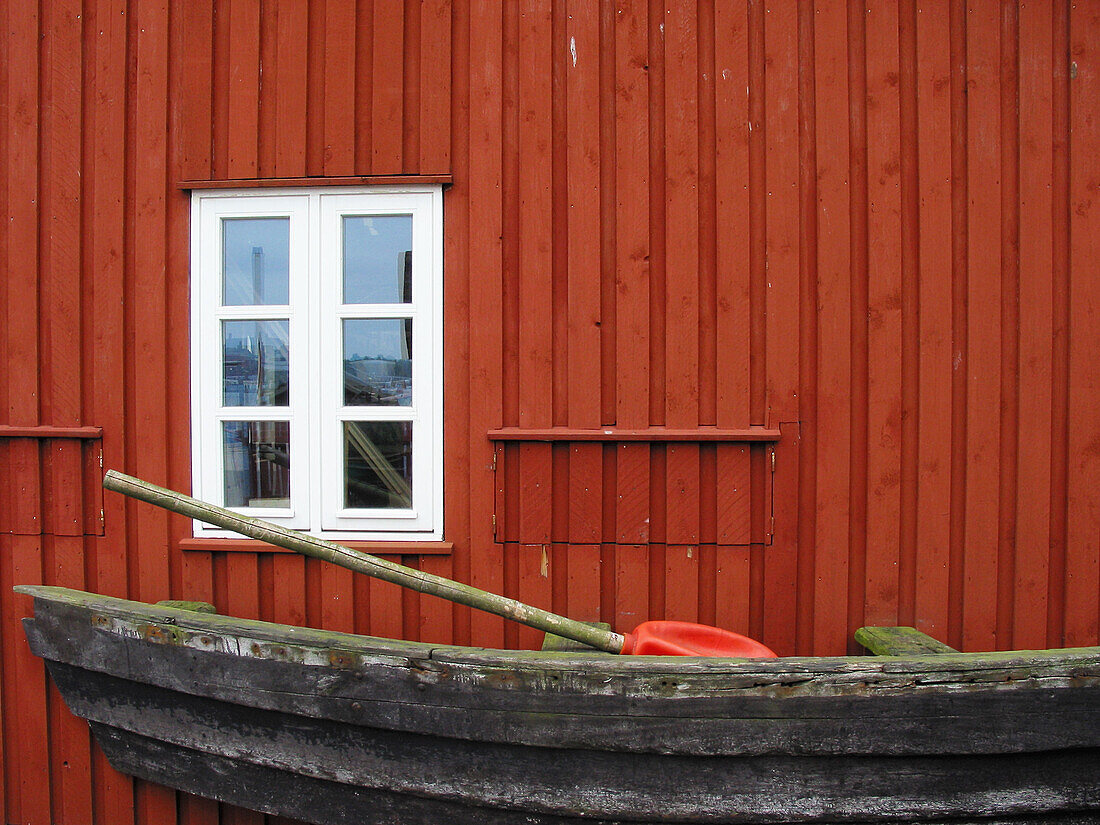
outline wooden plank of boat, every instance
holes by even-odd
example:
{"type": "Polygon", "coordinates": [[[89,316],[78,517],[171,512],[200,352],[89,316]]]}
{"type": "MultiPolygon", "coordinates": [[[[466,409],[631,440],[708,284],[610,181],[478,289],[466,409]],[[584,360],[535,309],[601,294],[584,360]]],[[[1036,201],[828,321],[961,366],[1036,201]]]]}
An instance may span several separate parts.
{"type": "Polygon", "coordinates": [[[318,823],[389,822],[520,823],[951,821],[1087,822],[1100,816],[1100,649],[997,653],[740,660],[502,651],[427,645],[256,622],[45,587],[26,587],[35,600],[35,618],[24,620],[33,651],[46,660],[70,710],[87,720],[115,768],[146,779],[238,805],[318,823]]]}

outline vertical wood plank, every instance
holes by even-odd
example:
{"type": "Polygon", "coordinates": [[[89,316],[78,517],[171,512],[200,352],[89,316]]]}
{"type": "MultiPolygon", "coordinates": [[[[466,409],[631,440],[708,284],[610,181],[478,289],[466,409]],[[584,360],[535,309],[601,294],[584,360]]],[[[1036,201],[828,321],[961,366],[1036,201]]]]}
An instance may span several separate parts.
{"type": "Polygon", "coordinates": [[[213,800],[180,793],[179,798],[179,820],[182,825],[218,825],[218,803],[213,800]]]}
{"type": "MultiPolygon", "coordinates": [[[[50,752],[46,676],[44,662],[33,655],[25,643],[13,645],[14,679],[8,683],[13,687],[13,696],[16,712],[13,722],[14,738],[20,745],[20,757],[18,767],[18,787],[20,821],[32,825],[49,825],[53,816],[49,782],[42,779],[50,775],[49,756],[50,752]]],[[[42,537],[37,535],[12,535],[9,540],[11,573],[8,581],[14,584],[44,584],[42,552],[42,537]]],[[[6,601],[13,609],[7,620],[17,628],[20,617],[32,614],[33,608],[29,597],[16,597],[6,601]]]]}
{"type": "MultiPolygon", "coordinates": [[[[453,643],[453,622],[454,604],[441,598],[422,597],[420,601],[421,605],[420,641],[447,644],[453,643]]],[[[419,566],[423,571],[447,578],[453,578],[454,574],[451,558],[446,556],[423,556],[419,566]]]]}
{"type": "Polygon", "coordinates": [[[356,51],[355,4],[338,2],[325,4],[324,104],[324,158],[323,167],[325,175],[350,175],[354,172],[355,154],[354,119],[347,114],[354,111],[356,91],[356,51]]]}
{"type": "Polygon", "coordinates": [[[1046,644],[1052,646],[1063,645],[1065,604],[1066,542],[1068,522],[1067,497],[1069,469],[1069,392],[1070,374],[1069,341],[1072,203],[1071,190],[1070,128],[1071,118],[1071,64],[1065,57],[1070,51],[1070,7],[1062,2],[1052,7],[1052,83],[1051,127],[1052,145],[1051,217],[1052,223],[1050,273],[1052,297],[1051,382],[1051,425],[1050,434],[1051,466],[1049,570],[1047,586],[1048,605],[1046,644]]]}
{"type": "MultiPolygon", "coordinates": [[[[519,576],[518,582],[519,586],[517,598],[522,602],[547,610],[552,609],[552,596],[551,549],[548,544],[520,544],[514,546],[519,576]]],[[[522,625],[518,631],[518,648],[523,649],[541,649],[544,633],[522,625]]]]}
{"type": "Polygon", "coordinates": [[[716,450],[717,486],[716,538],[719,545],[748,545],[751,540],[751,485],[749,449],[746,445],[720,444],[716,450]]]}
{"type": "Polygon", "coordinates": [[[228,106],[227,173],[230,178],[256,178],[258,167],[260,72],[260,18],[261,8],[259,0],[232,0],[228,15],[229,39],[228,68],[228,106]]]}
{"type": "MultiPolygon", "coordinates": [[[[500,4],[484,0],[471,3],[469,26],[470,103],[469,116],[469,262],[470,318],[482,319],[470,325],[469,348],[481,356],[470,376],[470,508],[471,584],[484,590],[503,592],[503,552],[494,541],[491,518],[495,496],[490,447],[481,430],[501,425],[501,393],[503,369],[502,332],[502,198],[503,154],[500,124],[503,114],[503,75],[499,58],[503,33],[503,16],[500,4]]],[[[503,621],[479,610],[471,615],[470,637],[475,643],[498,647],[503,645],[503,621]]]]}
{"type": "Polygon", "coordinates": [[[277,10],[276,33],[276,64],[270,68],[275,79],[274,88],[267,92],[273,99],[276,126],[273,134],[265,136],[266,140],[273,142],[275,150],[275,174],[280,177],[296,177],[306,174],[307,123],[307,96],[309,32],[309,0],[298,0],[298,2],[281,2],[277,10]]]}
{"type": "Polygon", "coordinates": [[[848,241],[849,247],[849,343],[848,350],[850,370],[848,413],[848,517],[847,534],[848,556],[847,608],[848,612],[846,639],[865,622],[867,543],[868,436],[867,415],[868,391],[868,240],[869,208],[868,174],[867,55],[866,12],[863,3],[850,0],[847,7],[848,95],[849,140],[848,145],[848,176],[850,184],[849,225],[848,241]]]}
{"type": "MultiPolygon", "coordinates": [[[[134,469],[140,478],[167,481],[167,439],[140,437],[164,425],[167,414],[166,382],[168,355],[164,330],[168,312],[166,275],[166,198],[168,67],[168,4],[163,1],[142,6],[136,19],[131,17],[136,58],[134,104],[129,114],[134,142],[133,163],[132,239],[127,253],[131,261],[128,300],[132,320],[133,342],[129,366],[132,418],[128,434],[134,443],[134,469]],[[137,242],[138,237],[162,239],[158,243],[137,242]]],[[[131,555],[131,566],[137,585],[137,597],[150,602],[169,597],[170,587],[167,562],[168,514],[147,506],[134,506],[134,543],[149,549],[144,553],[131,555]]],[[[153,806],[160,803],[156,791],[147,796],[153,806]]]]}
{"type": "MultiPolygon", "coordinates": [[[[601,266],[601,235],[606,230],[601,221],[601,174],[605,160],[601,155],[601,118],[607,117],[600,87],[601,62],[611,58],[601,53],[599,6],[586,2],[568,2],[567,9],[566,43],[555,44],[555,49],[566,50],[566,131],[567,211],[565,226],[556,229],[556,242],[567,246],[567,424],[572,427],[596,427],[601,424],[600,413],[601,266]]],[[[582,483],[572,477],[573,465],[571,461],[571,484],[582,483]]],[[[576,541],[592,541],[597,539],[577,537],[576,541]]]]}
{"type": "Polygon", "coordinates": [[[519,258],[518,286],[519,338],[518,342],[519,426],[546,427],[552,424],[552,377],[553,371],[552,330],[553,299],[551,261],[552,231],[552,157],[550,17],[549,1],[531,4],[520,13],[518,51],[519,125],[517,139],[521,173],[518,180],[519,258]]]}
{"type": "Polygon", "coordinates": [[[353,590],[353,572],[329,563],[321,566],[321,623],[323,628],[345,632],[354,632],[354,620],[355,608],[353,590]]]}
{"type": "MultiPolygon", "coordinates": [[[[448,319],[449,336],[444,352],[444,368],[448,379],[444,387],[444,409],[450,411],[444,418],[444,441],[449,458],[444,469],[444,525],[449,536],[470,537],[472,529],[471,501],[477,496],[473,488],[488,478],[490,493],[492,465],[489,451],[496,448],[484,439],[479,443],[480,454],[473,453],[471,440],[473,399],[471,388],[473,369],[470,347],[474,324],[471,315],[471,243],[472,217],[470,213],[471,107],[470,22],[468,5],[460,3],[446,21],[454,28],[448,35],[448,45],[453,50],[452,67],[453,85],[448,85],[454,103],[448,102],[449,126],[447,148],[449,169],[452,162],[457,182],[445,194],[444,206],[447,224],[444,253],[448,268],[448,287],[444,292],[444,317],[448,319]],[[473,463],[484,458],[489,459],[479,467],[473,463]]],[[[470,582],[473,551],[470,541],[458,541],[452,557],[452,571],[456,580],[470,582]]],[[[459,607],[453,613],[454,643],[469,644],[471,609],[459,607]]],[[[424,57],[422,77],[432,75],[433,59],[424,57]]],[[[478,515],[483,522],[493,518],[493,512],[482,510],[478,515]]],[[[425,22],[426,30],[435,25],[425,22]]]]}
{"type": "MultiPolygon", "coordinates": [[[[125,224],[124,177],[118,171],[124,168],[126,96],[118,91],[125,88],[127,43],[125,4],[120,0],[99,0],[95,7],[94,85],[96,102],[91,146],[92,224],[89,228],[91,252],[91,297],[94,309],[91,319],[93,362],[91,419],[104,428],[103,457],[105,467],[124,467],[126,462],[125,415],[125,354],[128,347],[124,330],[124,228],[125,224]]],[[[116,538],[95,543],[95,591],[118,597],[127,596],[126,545],[116,538]]],[[[104,518],[107,532],[123,530],[127,506],[123,497],[116,495],[103,498],[104,518]]],[[[110,784],[122,794],[130,796],[124,781],[110,784]]],[[[129,803],[119,797],[116,810],[129,803]]]]}
{"type": "MultiPolygon", "coordinates": [[[[39,68],[38,37],[39,31],[38,6],[30,4],[15,4],[7,8],[7,59],[9,67],[23,67],[22,72],[7,72],[5,133],[6,159],[6,272],[6,296],[5,339],[9,364],[40,364],[39,331],[39,301],[37,284],[39,233],[37,204],[39,196],[39,68]]],[[[39,423],[39,375],[37,370],[6,369],[6,419],[10,424],[31,425],[39,423]]]]}
{"type": "Polygon", "coordinates": [[[999,63],[1000,87],[998,119],[999,126],[1001,199],[999,213],[1001,236],[999,280],[1001,297],[1000,338],[1000,419],[998,453],[998,519],[995,635],[1001,648],[1011,648],[1014,619],[1017,549],[1018,507],[1015,488],[1019,480],[1019,451],[1018,436],[1020,403],[1020,135],[1019,84],[1019,3],[1006,1],[1001,4],[999,17],[1000,35],[999,63]]]}
{"type": "Polygon", "coordinates": [[[799,197],[798,210],[799,262],[798,421],[803,459],[798,480],[797,507],[796,640],[796,649],[801,652],[813,650],[814,642],[815,557],[817,479],[816,466],[817,442],[818,356],[820,333],[818,318],[819,278],[817,251],[819,231],[818,209],[819,205],[816,121],[816,13],[812,6],[804,4],[798,8],[797,22],[799,107],[798,111],[799,197]]]}
{"type": "Polygon", "coordinates": [[[699,620],[700,563],[700,548],[696,545],[670,545],[665,548],[665,570],[664,619],[694,622],[699,620]]]}
{"type": "Polygon", "coordinates": [[[898,72],[900,144],[899,151],[900,188],[900,339],[900,404],[901,408],[899,481],[898,602],[898,624],[913,625],[916,621],[918,513],[920,466],[920,370],[921,366],[920,243],[920,178],[918,51],[918,20],[922,13],[914,0],[907,0],[898,6],[899,68],[898,72]]]}
{"type": "MultiPolygon", "coordinates": [[[[191,371],[190,346],[191,334],[190,313],[181,309],[190,306],[190,199],[187,192],[177,189],[187,162],[185,136],[197,127],[182,120],[185,99],[192,89],[183,76],[188,66],[185,53],[178,46],[185,38],[184,27],[190,22],[170,0],[167,7],[166,36],[168,40],[168,87],[166,172],[168,177],[165,214],[165,269],[167,314],[165,324],[168,353],[166,376],[166,411],[165,426],[170,433],[188,432],[190,427],[191,371]]],[[[178,549],[180,541],[191,536],[194,527],[189,519],[174,514],[169,521],[168,576],[172,598],[180,598],[184,573],[188,564],[178,549]]],[[[175,437],[167,439],[165,478],[173,489],[191,491],[191,446],[189,438],[175,437]]],[[[101,468],[92,466],[91,487],[102,497],[101,468]]],[[[200,70],[200,80],[207,76],[200,70]]],[[[204,119],[209,122],[208,110],[204,119]]]]}
{"type": "MultiPolygon", "coordinates": [[[[42,295],[44,318],[44,358],[37,366],[43,378],[41,402],[47,420],[60,426],[80,423],[83,376],[81,338],[82,334],[80,253],[81,213],[80,209],[82,101],[80,84],[82,47],[80,8],[69,1],[44,5],[46,18],[42,20],[42,56],[43,62],[41,168],[42,189],[40,196],[43,242],[38,278],[42,295]]],[[[72,483],[56,493],[67,498],[79,496],[78,486],[72,483]]],[[[64,453],[80,445],[75,443],[61,448],[64,453]]],[[[64,533],[72,536],[72,526],[66,525],[64,533]]]]}
{"type": "Polygon", "coordinates": [[[405,47],[403,51],[402,104],[402,169],[409,173],[420,172],[420,150],[421,136],[420,131],[421,97],[422,87],[420,74],[422,37],[421,28],[422,2],[404,2],[404,32],[405,47]]]}
{"type": "Polygon", "coordinates": [[[160,785],[138,780],[134,784],[134,795],[137,823],[151,823],[170,822],[176,819],[176,793],[160,785]]]}
{"type": "MultiPolygon", "coordinates": [[[[324,85],[324,61],[326,32],[325,21],[327,0],[309,0],[304,3],[307,25],[304,31],[300,30],[298,36],[304,35],[307,41],[305,55],[306,116],[305,133],[305,173],[310,176],[323,174],[325,137],[323,112],[325,92],[324,85]]],[[[370,0],[365,0],[356,7],[360,13],[357,19],[357,29],[361,43],[370,40],[373,30],[372,24],[373,8],[370,0]]],[[[357,143],[364,121],[369,125],[371,115],[369,106],[361,107],[357,97],[356,120],[357,143]]],[[[362,88],[369,83],[369,73],[358,72],[361,81],[357,88],[362,88]]],[[[370,141],[366,138],[364,150],[369,160],[370,141]]],[[[369,161],[364,168],[362,174],[370,174],[369,161]]],[[[361,48],[358,53],[370,52],[368,48],[361,48]]]]}
{"type": "MultiPolygon", "coordinates": [[[[614,175],[615,207],[614,219],[615,268],[613,273],[605,272],[603,277],[614,279],[613,308],[615,401],[613,421],[622,427],[648,426],[650,379],[649,369],[650,317],[649,295],[651,266],[650,231],[649,227],[650,195],[648,98],[650,91],[648,40],[649,19],[644,3],[633,3],[618,10],[614,23],[615,88],[619,89],[614,105],[614,168],[624,172],[614,175]]],[[[613,379],[606,368],[603,374],[604,383],[613,379]]],[[[605,325],[609,307],[605,305],[603,311],[605,325]]]]}
{"type": "Polygon", "coordinates": [[[552,478],[552,452],[550,444],[525,443],[520,445],[518,450],[519,476],[515,499],[518,510],[518,541],[530,544],[544,544],[550,541],[551,528],[552,478]]]}
{"type": "MultiPolygon", "coordinates": [[[[103,462],[106,467],[126,467],[125,386],[125,354],[129,347],[124,330],[124,228],[126,223],[125,176],[119,172],[126,168],[127,4],[121,0],[99,0],[85,7],[92,38],[87,54],[91,69],[86,76],[92,101],[90,131],[85,137],[91,167],[87,176],[90,221],[87,225],[89,256],[90,349],[92,353],[90,420],[103,427],[103,462]]],[[[126,543],[119,538],[124,530],[127,506],[122,495],[102,497],[106,535],[92,543],[93,564],[89,587],[100,593],[120,597],[128,596],[126,543]]],[[[96,822],[132,823],[135,817],[132,779],[113,771],[100,750],[93,752],[94,808],[96,822]]],[[[188,168],[201,178],[211,174],[211,99],[208,85],[203,87],[199,71],[190,76],[197,87],[188,99],[205,112],[193,121],[200,133],[206,128],[203,143],[188,168]]],[[[190,32],[207,45],[211,38],[202,38],[201,18],[190,32]]],[[[203,55],[201,45],[192,54],[203,55]]]]}
{"type": "Polygon", "coordinates": [[[650,541],[650,446],[643,443],[624,443],[617,446],[616,457],[615,521],[618,542],[624,544],[640,544],[650,541]]]}
{"type": "Polygon", "coordinates": [[[306,625],[306,559],[301,555],[277,554],[273,558],[274,574],[273,600],[274,606],[274,618],[276,622],[293,625],[306,625]]]}
{"type": "Polygon", "coordinates": [[[916,559],[915,625],[935,638],[947,639],[949,592],[951,483],[951,395],[953,364],[951,319],[952,313],[951,245],[941,240],[951,236],[951,110],[950,19],[948,14],[932,15],[921,13],[917,15],[918,153],[920,184],[920,272],[919,457],[916,559]]]}
{"type": "Polygon", "coordinates": [[[717,548],[716,573],[715,612],[714,625],[747,635],[750,631],[750,549],[746,546],[732,547],[726,546],[717,548]]]}
{"type": "MultiPolygon", "coordinates": [[[[798,407],[797,394],[799,355],[799,301],[793,298],[799,294],[799,260],[798,31],[797,8],[792,4],[765,3],[763,42],[766,69],[763,93],[765,108],[764,133],[766,137],[764,178],[763,207],[767,230],[766,247],[765,296],[766,327],[762,336],[764,347],[753,352],[752,358],[762,363],[766,378],[768,405],[775,421],[793,420],[798,407]]],[[[763,591],[764,626],[770,628],[776,650],[794,649],[795,586],[797,578],[797,532],[786,545],[776,541],[764,552],[763,591]]]]}
{"type": "Polygon", "coordinates": [[[372,70],[372,133],[371,174],[397,174],[402,170],[403,102],[404,81],[403,77],[405,41],[403,2],[383,2],[374,3],[374,26],[370,33],[373,59],[372,70]]]}
{"type": "Polygon", "coordinates": [[[631,632],[638,624],[651,618],[649,610],[649,586],[650,546],[621,544],[615,547],[614,559],[615,611],[611,624],[613,629],[621,633],[631,632]]]}
{"type": "Polygon", "coordinates": [[[1071,4],[1070,52],[1078,68],[1070,86],[1071,234],[1072,239],[1069,350],[1071,382],[1069,396],[1069,459],[1068,514],[1065,569],[1065,643],[1070,644],[1092,644],[1100,631],[1100,546],[1100,450],[1096,449],[1095,431],[1100,390],[1100,366],[1087,343],[1100,324],[1100,279],[1090,276],[1100,253],[1100,213],[1095,206],[1095,181],[1100,180],[1100,123],[1095,115],[1100,97],[1100,75],[1097,64],[1097,39],[1100,35],[1100,10],[1093,5],[1071,4]],[[1074,424],[1086,421],[1094,422],[1092,430],[1074,424]]]}
{"type": "Polygon", "coordinates": [[[568,548],[567,596],[564,614],[579,621],[595,622],[600,620],[601,595],[600,591],[601,573],[600,545],[572,543],[568,548]]]}
{"type": "Polygon", "coordinates": [[[213,582],[213,571],[211,554],[199,552],[183,552],[181,575],[179,587],[180,598],[187,600],[213,602],[214,597],[213,582]]]}
{"type": "MultiPolygon", "coordinates": [[[[277,127],[277,96],[274,89],[278,86],[277,74],[278,56],[278,24],[279,10],[268,8],[265,13],[261,10],[259,25],[259,58],[261,77],[261,89],[258,98],[258,130],[257,175],[262,178],[276,176],[277,139],[275,135],[277,127]]],[[[173,81],[178,75],[177,67],[173,66],[173,81]]],[[[178,42],[179,38],[173,35],[173,41],[178,42]]],[[[173,25],[178,17],[173,14],[173,25]]],[[[172,110],[180,108],[176,103],[172,110]]],[[[179,60],[174,53],[172,59],[179,60]]]]}
{"type": "Polygon", "coordinates": [[[716,393],[717,425],[723,427],[738,428],[749,426],[749,377],[751,353],[749,347],[750,316],[748,256],[744,240],[749,232],[748,10],[746,1],[715,3],[715,173],[717,237],[716,250],[716,346],[718,366],[716,393]]]}
{"type": "Polygon", "coordinates": [[[898,527],[900,516],[900,476],[902,429],[901,388],[902,301],[901,266],[901,191],[899,97],[898,12],[896,3],[869,3],[866,17],[868,142],[867,169],[869,202],[868,339],[868,475],[867,536],[883,537],[882,541],[867,541],[865,623],[891,625],[898,621],[898,527]]]}
{"type": "MultiPolygon", "coordinates": [[[[402,588],[381,580],[371,579],[370,596],[370,617],[369,634],[391,638],[403,638],[402,593],[402,588]]],[[[400,559],[381,555],[382,558],[400,563],[400,559]]]]}
{"type": "Polygon", "coordinates": [[[994,413],[1000,402],[1000,238],[1000,154],[981,148],[999,145],[1000,80],[999,75],[1000,28],[998,10],[993,4],[971,4],[967,19],[967,103],[968,131],[967,135],[970,205],[969,213],[968,336],[967,482],[964,602],[962,625],[965,650],[995,648],[997,559],[1000,416],[994,413]]]}
{"type": "Polygon", "coordinates": [[[669,445],[666,450],[665,497],[666,516],[665,531],[666,539],[669,543],[684,544],[699,542],[700,506],[700,452],[697,444],[674,444],[669,445]]]}
{"type": "Polygon", "coordinates": [[[839,3],[818,10],[815,19],[815,111],[816,115],[818,216],[817,257],[818,285],[818,331],[816,419],[819,436],[816,449],[816,501],[814,569],[815,581],[814,600],[813,653],[847,649],[848,580],[849,572],[847,499],[849,488],[849,461],[851,430],[849,399],[852,377],[850,350],[851,272],[851,199],[848,163],[850,147],[848,108],[848,11],[839,3]]]}
{"type": "MultiPolygon", "coordinates": [[[[56,692],[50,691],[49,726],[52,752],[50,768],[51,774],[57,780],[54,784],[54,809],[59,812],[61,821],[90,822],[93,816],[91,746],[89,731],[85,720],[72,715],[56,692]]],[[[47,583],[80,590],[86,589],[84,570],[84,548],[85,540],[83,536],[58,536],[47,539],[52,543],[51,563],[46,576],[47,583]]]]}
{"type": "MultiPolygon", "coordinates": [[[[0,755],[0,816],[5,821],[16,821],[19,815],[19,761],[16,757],[18,753],[16,692],[14,688],[16,676],[16,646],[24,644],[19,629],[20,612],[27,603],[9,597],[0,600],[0,755]]],[[[12,569],[8,561],[11,557],[11,537],[4,531],[0,531],[0,586],[5,594],[12,593],[12,569]]],[[[0,55],[4,47],[0,44],[0,55]]]]}
{"type": "Polygon", "coordinates": [[[43,532],[42,526],[44,515],[42,505],[44,491],[42,475],[43,469],[40,451],[40,445],[37,439],[27,438],[18,438],[9,441],[7,452],[8,458],[8,470],[12,478],[17,480],[13,485],[13,497],[12,506],[7,519],[9,532],[21,535],[37,535],[43,532]]]}
{"type": "MultiPolygon", "coordinates": [[[[672,3],[663,15],[664,53],[664,141],[665,145],[664,308],[664,406],[662,422],[671,427],[696,427],[700,420],[700,329],[707,327],[701,315],[700,270],[705,268],[701,258],[710,252],[701,248],[700,191],[700,37],[698,12],[672,3]]],[[[700,461],[698,445],[687,443],[667,446],[664,485],[665,513],[665,540],[670,544],[685,545],[699,542],[700,500],[700,461]]],[[[666,582],[696,582],[689,592],[698,597],[698,550],[691,555],[669,547],[665,560],[666,582]]],[[[677,611],[688,610],[686,605],[677,605],[677,611]]],[[[690,611],[697,615],[697,604],[690,611]]]]}
{"type": "Polygon", "coordinates": [[[605,535],[603,524],[603,447],[597,443],[576,443],[569,446],[569,483],[568,506],[569,541],[574,544],[591,544],[600,541],[605,535]]]}
{"type": "Polygon", "coordinates": [[[1053,16],[1051,8],[1025,3],[1019,9],[1019,53],[1020,169],[1019,213],[1021,230],[1019,240],[1019,423],[1012,435],[1018,442],[1019,474],[1013,490],[1018,514],[1016,546],[1012,640],[1013,646],[1036,649],[1046,646],[1050,541],[1051,439],[1038,436],[1052,429],[1052,375],[1051,366],[1054,312],[1051,267],[1053,252],[1053,203],[1050,182],[1054,161],[1052,141],[1053,16]]]}
{"type": "MultiPolygon", "coordinates": [[[[7,687],[14,678],[13,662],[17,623],[9,623],[10,616],[9,605],[15,606],[15,600],[6,597],[0,601],[0,821],[10,821],[16,817],[14,809],[18,804],[14,790],[18,783],[18,763],[12,757],[15,753],[13,691],[7,687]],[[9,798],[14,802],[9,808],[9,798]]],[[[5,594],[11,592],[11,571],[8,563],[0,561],[0,586],[5,594]]],[[[0,530],[0,559],[7,559],[10,555],[9,538],[4,530],[0,530]]],[[[2,71],[0,73],[0,88],[3,83],[2,71]]],[[[4,47],[0,44],[0,56],[4,47]]],[[[0,506],[4,497],[0,494],[0,506]]]]}
{"type": "MultiPolygon", "coordinates": [[[[674,4],[666,10],[662,24],[664,34],[665,176],[664,275],[665,343],[664,422],[671,427],[695,427],[699,419],[699,337],[700,311],[699,278],[700,255],[699,236],[699,160],[698,33],[695,15],[679,4],[674,4]]],[[[689,449],[679,453],[685,457],[689,449]]]]}
{"type": "Polygon", "coordinates": [[[213,38],[213,7],[192,3],[174,3],[172,7],[173,16],[178,22],[179,59],[183,67],[176,81],[186,90],[178,97],[176,114],[181,124],[180,151],[180,176],[186,180],[202,180],[211,177],[212,98],[213,38]]]}
{"type": "Polygon", "coordinates": [[[259,580],[257,558],[255,553],[233,552],[225,554],[226,584],[226,614],[243,618],[259,618],[260,611],[259,580]]]}
{"type": "Polygon", "coordinates": [[[433,0],[419,5],[420,23],[420,42],[411,46],[420,50],[418,133],[419,139],[419,172],[426,174],[450,172],[451,164],[452,83],[452,0],[433,0]]]}

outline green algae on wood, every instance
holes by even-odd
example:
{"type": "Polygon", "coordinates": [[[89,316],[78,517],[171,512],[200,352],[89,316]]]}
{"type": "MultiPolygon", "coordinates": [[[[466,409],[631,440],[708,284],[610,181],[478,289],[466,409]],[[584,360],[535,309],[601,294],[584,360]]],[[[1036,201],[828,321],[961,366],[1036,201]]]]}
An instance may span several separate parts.
{"type": "Polygon", "coordinates": [[[217,614],[216,608],[212,603],[201,601],[175,600],[162,600],[155,603],[159,607],[165,607],[193,612],[208,614],[217,614]]]}
{"type": "Polygon", "coordinates": [[[956,653],[960,652],[913,627],[902,626],[886,627],[867,626],[857,629],[854,635],[855,640],[875,656],[911,656],[956,653]]]}

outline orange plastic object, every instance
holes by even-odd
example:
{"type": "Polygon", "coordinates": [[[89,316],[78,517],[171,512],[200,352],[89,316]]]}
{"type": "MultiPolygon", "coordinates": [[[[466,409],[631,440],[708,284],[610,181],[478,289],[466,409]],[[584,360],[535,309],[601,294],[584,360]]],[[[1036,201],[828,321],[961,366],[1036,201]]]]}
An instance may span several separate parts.
{"type": "Polygon", "coordinates": [[[683,621],[645,621],[632,632],[627,634],[621,654],[703,656],[757,658],[776,658],[777,654],[763,644],[741,634],[715,627],[683,621]]]}

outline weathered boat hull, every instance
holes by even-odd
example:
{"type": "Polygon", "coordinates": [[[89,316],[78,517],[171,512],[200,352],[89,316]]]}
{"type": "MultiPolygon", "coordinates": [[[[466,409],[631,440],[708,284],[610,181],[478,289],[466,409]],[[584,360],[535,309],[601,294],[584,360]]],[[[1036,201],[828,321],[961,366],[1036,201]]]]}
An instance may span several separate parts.
{"type": "Polygon", "coordinates": [[[47,664],[71,710],[88,720],[112,764],[124,772],[223,801],[319,823],[809,822],[876,821],[1096,821],[1100,816],[1100,650],[897,658],[870,657],[758,661],[669,659],[491,651],[423,645],[210,616],[51,588],[33,588],[37,616],[25,622],[33,649],[47,664]]]}

